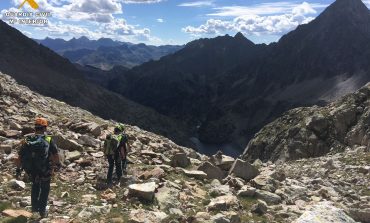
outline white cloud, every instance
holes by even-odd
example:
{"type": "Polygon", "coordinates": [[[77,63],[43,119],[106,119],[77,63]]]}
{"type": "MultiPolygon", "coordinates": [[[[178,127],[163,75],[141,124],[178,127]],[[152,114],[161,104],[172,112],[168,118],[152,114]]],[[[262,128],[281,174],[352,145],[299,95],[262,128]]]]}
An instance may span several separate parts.
{"type": "Polygon", "coordinates": [[[164,23],[164,19],[160,18],[159,17],[156,21],[160,23],[164,23]]]}
{"type": "Polygon", "coordinates": [[[201,7],[210,6],[214,6],[214,1],[196,1],[194,2],[187,2],[179,4],[178,6],[185,7],[201,7]]]}
{"type": "Polygon", "coordinates": [[[294,3],[288,2],[274,2],[272,3],[263,3],[255,5],[247,6],[227,6],[215,8],[216,12],[208,14],[210,16],[231,17],[235,17],[249,15],[269,15],[284,14],[292,12],[292,10],[298,7],[304,10],[308,4],[312,9],[319,8],[324,8],[328,5],[313,3],[315,4],[309,4],[305,2],[301,4],[294,3]]]}
{"type": "Polygon", "coordinates": [[[90,27],[81,25],[76,25],[65,23],[61,21],[54,23],[50,22],[47,26],[43,27],[37,27],[36,30],[41,31],[47,32],[48,36],[54,38],[60,38],[69,39],[73,37],[78,37],[85,36],[90,39],[109,38],[121,41],[137,43],[142,42],[150,44],[158,45],[163,44],[163,41],[160,39],[151,35],[151,30],[147,28],[139,28],[135,26],[127,24],[127,22],[123,19],[115,19],[110,23],[99,24],[94,30],[90,27]]]}
{"type": "Polygon", "coordinates": [[[158,3],[163,1],[165,0],[122,0],[123,3],[128,4],[147,4],[158,3]]]}
{"type": "Polygon", "coordinates": [[[247,15],[239,16],[231,20],[210,19],[204,24],[196,27],[189,26],[182,29],[184,33],[185,32],[194,35],[200,35],[205,34],[212,35],[225,33],[227,31],[241,32],[247,35],[261,35],[265,34],[274,35],[281,35],[288,32],[296,27],[301,24],[305,24],[314,19],[314,18],[306,15],[317,13],[314,9],[309,3],[303,3],[291,9],[290,13],[285,14],[281,15],[259,15],[251,14],[247,15]]]}
{"type": "Polygon", "coordinates": [[[370,7],[370,0],[363,0],[363,2],[368,6],[366,7],[370,7]]]}
{"type": "MultiPolygon", "coordinates": [[[[122,0],[36,0],[40,7],[40,11],[48,11],[52,12],[52,18],[49,19],[49,24],[36,28],[38,37],[40,32],[45,33],[50,37],[58,37],[68,39],[74,37],[86,36],[92,39],[96,39],[104,37],[124,41],[134,42],[135,43],[142,42],[159,45],[163,41],[156,37],[152,36],[150,29],[144,27],[142,28],[137,25],[128,24],[126,20],[122,18],[114,18],[118,14],[122,14],[122,3],[128,1],[122,0]]],[[[15,7],[19,6],[23,0],[12,0],[15,7]]],[[[150,2],[150,0],[136,1],[134,2],[150,2]]],[[[25,6],[25,10],[31,10],[27,4],[25,6]]],[[[13,8],[10,10],[14,11],[18,9],[13,8]]],[[[152,0],[155,1],[159,2],[161,0],[152,0]]]]}

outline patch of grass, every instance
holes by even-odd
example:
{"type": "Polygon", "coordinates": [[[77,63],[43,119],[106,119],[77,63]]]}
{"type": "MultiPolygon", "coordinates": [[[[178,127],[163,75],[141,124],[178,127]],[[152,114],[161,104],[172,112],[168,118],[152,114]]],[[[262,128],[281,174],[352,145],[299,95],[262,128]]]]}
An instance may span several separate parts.
{"type": "Polygon", "coordinates": [[[9,202],[0,202],[0,212],[1,212],[11,207],[11,203],[9,202]]]}
{"type": "Polygon", "coordinates": [[[364,190],[363,188],[362,195],[365,196],[370,196],[370,189],[366,188],[364,190]]]}
{"type": "Polygon", "coordinates": [[[257,203],[257,199],[253,198],[243,198],[239,197],[239,200],[243,209],[241,215],[240,213],[241,222],[250,222],[252,219],[254,222],[258,222],[267,223],[268,221],[268,219],[264,216],[262,215],[252,214],[252,216],[251,216],[248,214],[250,211],[253,205],[257,203]]]}
{"type": "Polygon", "coordinates": [[[2,220],[0,220],[1,223],[27,223],[27,218],[23,216],[20,216],[16,218],[6,218],[2,220]]]}

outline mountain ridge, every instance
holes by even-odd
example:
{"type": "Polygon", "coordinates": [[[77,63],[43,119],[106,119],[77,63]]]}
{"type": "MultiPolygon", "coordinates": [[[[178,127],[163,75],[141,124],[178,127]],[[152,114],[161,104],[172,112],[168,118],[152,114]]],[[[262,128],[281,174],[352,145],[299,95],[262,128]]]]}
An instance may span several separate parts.
{"type": "Polygon", "coordinates": [[[189,43],[184,48],[173,55],[165,57],[158,61],[146,63],[127,72],[111,82],[110,88],[137,102],[153,108],[163,114],[176,118],[186,119],[195,128],[199,125],[198,132],[201,141],[214,144],[234,142],[242,148],[261,127],[291,108],[316,104],[323,105],[356,90],[369,81],[370,66],[367,59],[370,55],[369,41],[370,37],[370,15],[365,5],[359,0],[338,0],[326,9],[314,20],[283,36],[277,43],[256,45],[239,34],[234,37],[228,36],[197,40],[189,43]],[[354,5],[346,9],[341,9],[342,4],[354,5]],[[139,88],[145,90],[138,92],[134,90],[139,88]]]}
{"type": "Polygon", "coordinates": [[[87,37],[83,36],[77,39],[73,37],[71,40],[55,39],[47,38],[43,40],[34,40],[37,42],[53,50],[59,54],[67,58],[72,62],[84,65],[94,66],[100,69],[109,70],[116,66],[124,66],[130,68],[151,60],[157,60],[166,55],[173,53],[182,48],[182,46],[172,45],[167,45],[157,46],[147,45],[142,43],[138,44],[134,44],[126,42],[115,41],[108,38],[101,38],[97,40],[89,40],[87,37]]]}
{"type": "Polygon", "coordinates": [[[105,118],[111,118],[135,125],[141,126],[148,130],[161,132],[161,134],[169,136],[178,134],[183,135],[172,139],[178,139],[186,144],[188,137],[186,128],[182,128],[182,124],[169,118],[159,114],[153,110],[133,102],[119,95],[99,86],[86,81],[84,73],[80,71],[66,59],[60,56],[48,48],[38,44],[4,22],[0,20],[0,72],[9,73],[19,82],[40,93],[66,102],[71,105],[80,107],[88,110],[105,118]],[[184,129],[176,133],[175,129],[184,129]]]}

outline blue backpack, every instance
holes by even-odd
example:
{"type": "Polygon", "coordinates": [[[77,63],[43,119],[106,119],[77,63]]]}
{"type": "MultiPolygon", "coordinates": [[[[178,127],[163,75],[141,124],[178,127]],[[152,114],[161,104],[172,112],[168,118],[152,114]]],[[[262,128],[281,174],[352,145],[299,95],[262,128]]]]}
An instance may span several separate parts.
{"type": "Polygon", "coordinates": [[[50,165],[49,156],[49,149],[51,140],[51,136],[39,135],[26,136],[25,143],[21,149],[20,154],[21,165],[27,174],[46,174],[49,170],[50,165]]]}

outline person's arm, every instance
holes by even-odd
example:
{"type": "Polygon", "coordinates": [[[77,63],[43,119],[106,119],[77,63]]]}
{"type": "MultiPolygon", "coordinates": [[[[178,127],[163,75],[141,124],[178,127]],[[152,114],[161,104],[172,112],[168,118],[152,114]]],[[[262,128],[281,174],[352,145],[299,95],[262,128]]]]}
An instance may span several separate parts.
{"type": "Polygon", "coordinates": [[[126,158],[127,154],[127,136],[123,134],[122,137],[122,138],[119,144],[119,149],[121,154],[121,158],[124,159],[126,158]]]}
{"type": "Polygon", "coordinates": [[[19,178],[21,176],[22,170],[21,159],[23,155],[25,142],[23,141],[21,146],[18,152],[18,156],[14,158],[14,163],[16,166],[16,175],[15,173],[16,178],[19,178]]]}
{"type": "Polygon", "coordinates": [[[52,166],[56,167],[60,167],[61,165],[59,156],[59,152],[57,147],[55,143],[51,139],[49,150],[50,154],[50,158],[52,166]]]}

